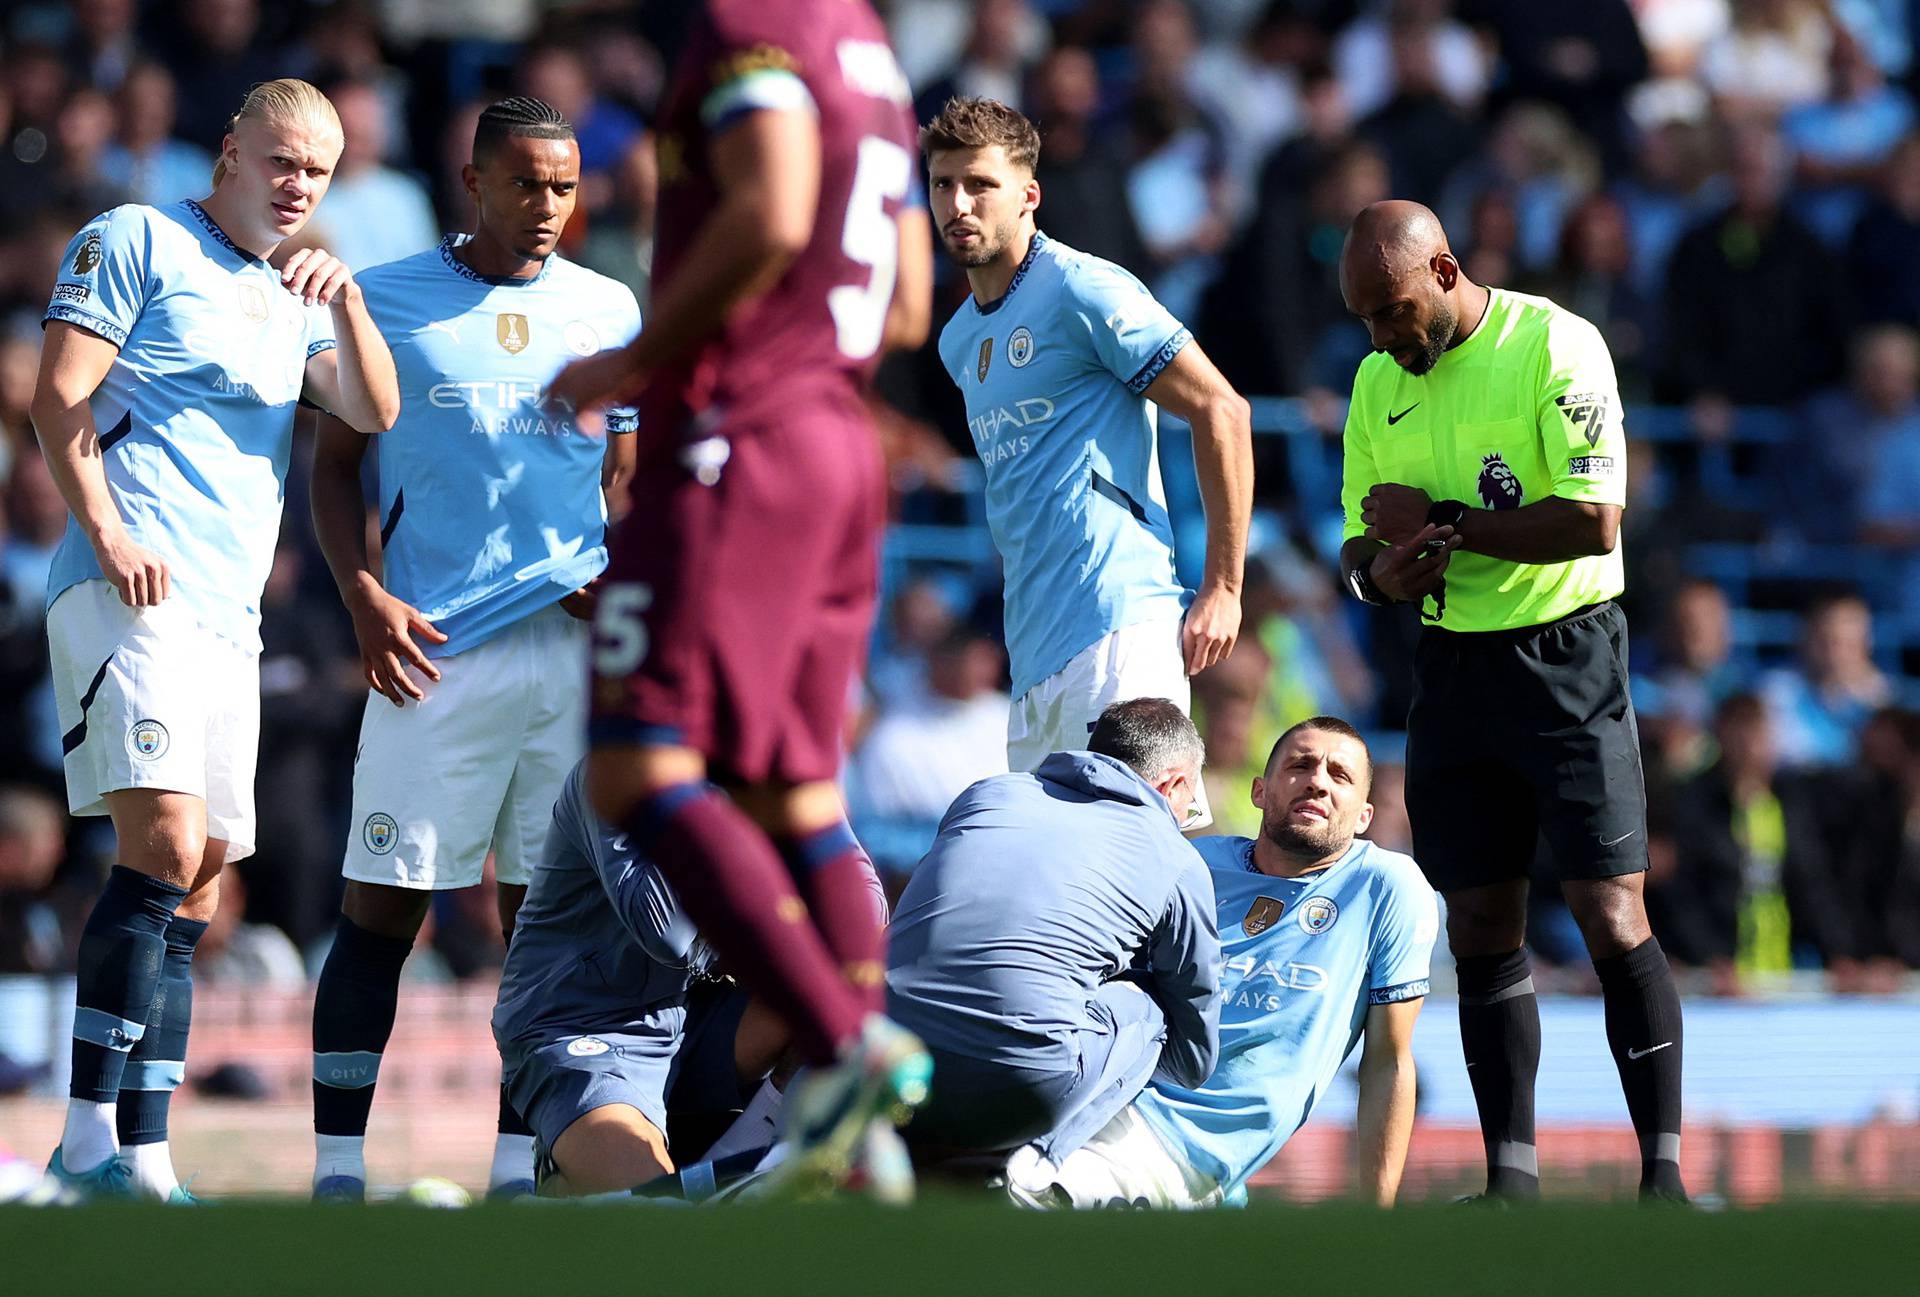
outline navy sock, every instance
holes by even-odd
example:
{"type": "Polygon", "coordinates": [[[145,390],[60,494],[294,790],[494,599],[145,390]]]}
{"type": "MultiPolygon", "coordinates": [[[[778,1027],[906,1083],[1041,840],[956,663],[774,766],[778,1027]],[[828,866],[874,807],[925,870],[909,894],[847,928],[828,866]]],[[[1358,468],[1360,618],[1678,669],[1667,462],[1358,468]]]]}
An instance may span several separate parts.
{"type": "Polygon", "coordinates": [[[1541,1032],[1538,1006],[1525,949],[1504,954],[1461,958],[1455,961],[1463,1051],[1480,1119],[1488,1166],[1488,1194],[1513,1198],[1537,1198],[1539,1187],[1535,1134],[1535,1085],[1540,1053],[1541,1032]]]}
{"type": "Polygon", "coordinates": [[[316,988],[313,1024],[314,1071],[313,1090],[315,1132],[325,1135],[364,1136],[382,1056],[395,1022],[400,975],[413,940],[383,936],[364,930],[343,914],[338,920],[335,937],[316,988]]]}
{"type": "Polygon", "coordinates": [[[115,866],[84,927],[78,951],[70,1097],[100,1103],[116,1103],[128,1055],[145,1034],[165,960],[165,930],[188,890],[121,866],[115,866]]]}
{"type": "Polygon", "coordinates": [[[165,957],[144,1035],[128,1056],[122,1078],[116,1113],[119,1143],[124,1146],[164,1142],[168,1137],[168,1119],[172,1092],[183,1082],[193,1000],[191,962],[197,945],[209,924],[175,915],[164,932],[165,957]]]}

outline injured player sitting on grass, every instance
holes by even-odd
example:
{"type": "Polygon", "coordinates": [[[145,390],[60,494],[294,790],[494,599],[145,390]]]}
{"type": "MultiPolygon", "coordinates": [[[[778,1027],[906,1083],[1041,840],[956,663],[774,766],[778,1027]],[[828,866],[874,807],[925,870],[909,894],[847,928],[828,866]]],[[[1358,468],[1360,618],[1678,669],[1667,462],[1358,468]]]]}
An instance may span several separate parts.
{"type": "Polygon", "coordinates": [[[1065,1149],[1056,1135],[1018,1149],[1007,1166],[1008,1192],[1021,1205],[1090,1207],[1120,1205],[1186,1208],[1245,1203],[1247,1183],[1306,1120],[1363,1034],[1357,1122],[1363,1198],[1384,1207],[1395,1200],[1413,1126],[1415,1081],[1411,1043],[1415,1020],[1428,989],[1430,955],[1439,928],[1435,894],[1412,859],[1357,838],[1371,823],[1372,758],[1362,737],[1342,719],[1318,716],[1286,731],[1251,788],[1263,822],[1258,838],[1219,836],[1194,839],[1212,877],[1221,945],[1219,1057],[1208,1080],[1188,1088],[1157,1074],[1137,1099],[1083,1144],[1065,1149]]]}
{"type": "MultiPolygon", "coordinates": [[[[771,1012],[714,972],[712,956],[656,868],[632,852],[625,836],[596,821],[586,803],[578,766],[564,784],[542,858],[533,872],[503,973],[492,1026],[503,1059],[508,1098],[535,1132],[536,1181],[542,1197],[621,1194],[650,1181],[695,1198],[710,1193],[716,1181],[704,1163],[698,1175],[676,1175],[675,1157],[717,1159],[722,1177],[758,1166],[773,1145],[782,1102],[776,1069],[788,1047],[788,1030],[771,1012]]],[[[877,879],[872,882],[876,906],[885,909],[877,879]]]]}

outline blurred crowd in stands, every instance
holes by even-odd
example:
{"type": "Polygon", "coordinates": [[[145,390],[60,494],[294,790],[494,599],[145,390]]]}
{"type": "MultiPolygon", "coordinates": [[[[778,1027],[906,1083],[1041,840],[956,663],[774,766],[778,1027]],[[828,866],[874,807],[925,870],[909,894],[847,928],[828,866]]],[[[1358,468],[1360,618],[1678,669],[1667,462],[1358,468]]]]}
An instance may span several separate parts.
{"type": "MultiPolygon", "coordinates": [[[[1850,993],[1896,991],[1920,963],[1920,68],[1920,0],[899,0],[883,5],[924,117],[954,92],[1011,101],[1041,123],[1042,228],[1139,273],[1247,394],[1256,401],[1260,491],[1240,651],[1195,684],[1223,830],[1256,832],[1244,790],[1281,728],[1316,711],[1348,715],[1372,732],[1381,763],[1374,837],[1407,846],[1396,737],[1406,703],[1412,620],[1341,599],[1331,581],[1344,394],[1367,335],[1343,310],[1335,270],[1345,224],[1363,204],[1395,194],[1432,204],[1474,279],[1552,297],[1600,325],[1613,348],[1634,442],[1626,532],[1635,688],[1648,764],[1655,929],[1700,990],[1739,995],[1797,969],[1850,993]]],[[[71,232],[101,208],[203,195],[227,116],[254,81],[299,74],[332,95],[348,148],[310,236],[359,269],[423,249],[468,220],[458,174],[479,107],[508,92],[545,97],[578,125],[586,175],[565,252],[646,292],[655,200],[649,121],[671,65],[687,0],[575,3],[535,0],[13,0],[0,16],[0,973],[60,970],[114,847],[104,822],[66,818],[41,611],[46,570],[66,517],[26,418],[48,285],[71,232]]],[[[959,403],[931,349],[888,362],[876,401],[902,534],[951,538],[890,557],[886,606],[852,732],[848,796],[872,853],[896,879],[910,869],[953,793],[1004,764],[1005,676],[994,565],[979,541],[977,477],[959,403]]],[[[348,626],[306,525],[303,427],[280,552],[266,593],[260,855],[244,863],[199,969],[212,980],[298,982],[331,925],[362,687],[348,626]]],[[[440,895],[419,976],[483,975],[500,957],[483,895],[440,895]]],[[[1539,955],[1578,990],[1586,961],[1565,913],[1544,897],[1533,928],[1539,955]]],[[[1167,433],[1169,496],[1190,527],[1197,506],[1175,428],[1167,433]]],[[[966,282],[942,267],[939,302],[957,305],[966,282]]]]}

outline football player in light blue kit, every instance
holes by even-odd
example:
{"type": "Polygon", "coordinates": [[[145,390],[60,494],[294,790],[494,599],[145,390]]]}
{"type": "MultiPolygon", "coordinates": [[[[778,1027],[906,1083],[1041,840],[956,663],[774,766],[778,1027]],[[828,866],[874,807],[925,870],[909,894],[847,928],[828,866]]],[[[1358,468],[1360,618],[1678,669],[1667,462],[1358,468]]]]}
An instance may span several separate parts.
{"type": "Polygon", "coordinates": [[[160,206],[124,205],[94,218],[71,241],[54,286],[31,417],[71,518],[50,570],[48,629],[71,812],[112,817],[120,858],[88,920],[79,946],[69,1114],[50,1172],[86,1194],[183,1200],[166,1147],[169,1094],[184,1076],[194,947],[216,909],[221,866],[255,850],[253,787],[259,720],[260,599],[278,535],[296,402],[312,402],[368,433],[390,427],[400,407],[390,358],[347,267],[318,248],[294,252],[278,270],[267,259],[302,229],[327,190],[343,141],[333,106],[307,82],[278,79],[253,88],[230,125],[208,198],[160,206]]]}
{"type": "Polygon", "coordinates": [[[1213,876],[1222,951],[1220,1056],[1208,1081],[1190,1089],[1156,1079],[1130,1107],[1056,1167],[1031,1146],[1017,1154],[1008,1171],[1013,1197],[1030,1205],[1137,1203],[1168,1208],[1244,1203],[1246,1183],[1302,1125],[1363,1035],[1358,1118],[1362,1195],[1390,1207],[1397,1192],[1413,1125],[1415,1090],[1412,1034],[1429,982],[1430,954],[1438,932],[1437,897],[1412,859],[1356,838],[1371,823],[1371,756],[1359,735],[1343,720],[1318,716],[1284,733],[1252,791],[1264,821],[1258,839],[1219,836],[1194,839],[1213,876]]]}
{"type": "MultiPolygon", "coordinates": [[[[1239,632],[1241,578],[1253,487],[1249,410],[1183,327],[1126,270],[1053,241],[1036,229],[1038,134],[1031,122],[997,100],[953,99],[921,133],[934,220],[950,256],[965,269],[973,292],[941,332],[941,361],[963,395],[973,441],[985,469],[988,522],[1004,563],[1006,632],[1015,702],[1008,725],[1010,768],[1030,771],[1052,751],[1080,749],[1107,704],[1137,697],[1164,697],[1190,708],[1188,677],[1229,655],[1239,632]],[[1205,566],[1199,592],[1186,591],[1175,576],[1172,532],[1157,459],[1156,406],[1188,422],[1208,527],[1205,566]]],[[[1189,828],[1208,820],[1203,796],[1190,813],[1189,828]]]]}
{"type": "MultiPolygon", "coordinates": [[[[365,1195],[365,1130],[382,1056],[394,1025],[399,975],[435,892],[477,885],[492,851],[503,934],[509,937],[562,782],[584,752],[588,586],[606,566],[604,478],[632,462],[632,436],[592,437],[542,403],[548,381],[570,360],[624,344],[641,324],[632,291],[554,252],[575,203],[581,161],[571,125],[541,100],[510,98],[481,113],[464,181],[477,206],[476,232],[362,275],[368,308],[393,349],[405,409],[392,435],[376,442],[380,567],[368,558],[360,469],[368,440],[336,420],[323,423],[311,487],[316,532],[353,621],[369,688],[356,765],[342,915],[316,990],[314,1025],[315,1194],[354,1201],[365,1195]]],[[[491,1185],[504,1193],[532,1188],[532,1135],[503,1094],[491,1185]]],[[[616,408],[606,418],[610,432],[631,434],[634,412],[616,408]]]]}

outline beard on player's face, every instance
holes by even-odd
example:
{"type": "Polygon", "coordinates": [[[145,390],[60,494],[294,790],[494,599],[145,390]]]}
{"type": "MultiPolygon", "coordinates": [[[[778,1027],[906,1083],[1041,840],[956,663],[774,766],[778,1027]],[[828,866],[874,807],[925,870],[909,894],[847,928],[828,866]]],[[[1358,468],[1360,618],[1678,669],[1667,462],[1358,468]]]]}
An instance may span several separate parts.
{"type": "Polygon", "coordinates": [[[1431,301],[1425,341],[1417,348],[1414,355],[1404,367],[1413,376],[1424,376],[1433,370],[1441,357],[1453,344],[1458,328],[1457,315],[1446,298],[1436,290],[1431,301]]]}
{"type": "Polygon", "coordinates": [[[943,230],[942,243],[951,259],[965,270],[989,265],[1002,255],[1015,236],[1019,222],[1017,216],[995,224],[976,216],[969,225],[976,235],[969,245],[956,248],[943,230]]]}
{"type": "Polygon", "coordinates": [[[1278,848],[1289,855],[1305,859],[1320,860],[1343,851],[1354,837],[1352,821],[1341,823],[1332,818],[1303,824],[1291,824],[1286,821],[1291,807],[1283,807],[1263,815],[1262,834],[1278,848]]]}

